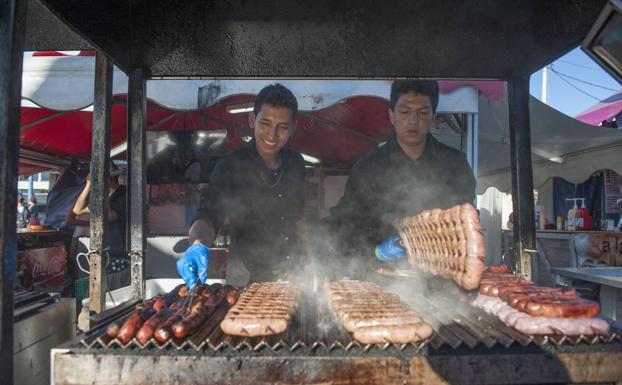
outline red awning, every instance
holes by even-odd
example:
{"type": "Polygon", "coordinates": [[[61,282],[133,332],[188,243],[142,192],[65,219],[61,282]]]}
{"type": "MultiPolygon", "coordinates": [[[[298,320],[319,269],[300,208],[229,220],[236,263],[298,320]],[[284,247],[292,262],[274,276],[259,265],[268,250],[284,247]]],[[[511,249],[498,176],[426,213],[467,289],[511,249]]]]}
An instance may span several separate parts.
{"type": "MultiPolygon", "coordinates": [[[[289,144],[292,148],[309,155],[319,158],[326,167],[350,167],[354,161],[386,139],[392,134],[387,112],[389,102],[378,97],[356,96],[324,109],[313,111],[300,111],[297,120],[297,129],[289,144]]],[[[89,160],[91,151],[92,111],[57,111],[45,108],[29,107],[22,107],[20,144],[22,148],[53,156],[89,160]]],[[[239,148],[243,143],[242,136],[252,136],[248,123],[248,113],[229,113],[232,108],[243,106],[252,106],[255,95],[235,95],[224,99],[212,106],[201,110],[181,111],[166,108],[151,101],[147,102],[147,122],[149,130],[209,130],[226,129],[228,134],[228,143],[231,149],[239,148]]],[[[111,123],[111,148],[126,142],[127,120],[126,96],[114,96],[113,101],[111,123]]],[[[32,169],[20,165],[20,176],[31,173],[32,169]]]]}

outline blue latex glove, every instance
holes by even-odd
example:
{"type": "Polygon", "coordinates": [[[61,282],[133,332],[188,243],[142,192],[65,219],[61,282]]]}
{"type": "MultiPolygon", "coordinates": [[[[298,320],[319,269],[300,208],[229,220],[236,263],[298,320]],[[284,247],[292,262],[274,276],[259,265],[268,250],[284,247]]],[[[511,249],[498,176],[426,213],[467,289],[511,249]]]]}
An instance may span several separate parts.
{"type": "Polygon", "coordinates": [[[188,286],[190,289],[197,283],[204,283],[207,278],[208,266],[209,250],[207,246],[201,243],[197,243],[189,247],[181,258],[177,261],[176,265],[178,273],[188,286]]]}
{"type": "Polygon", "coordinates": [[[375,254],[378,259],[382,261],[387,261],[403,259],[405,256],[405,251],[402,245],[400,235],[393,235],[386,240],[376,246],[375,250],[375,254]]]}

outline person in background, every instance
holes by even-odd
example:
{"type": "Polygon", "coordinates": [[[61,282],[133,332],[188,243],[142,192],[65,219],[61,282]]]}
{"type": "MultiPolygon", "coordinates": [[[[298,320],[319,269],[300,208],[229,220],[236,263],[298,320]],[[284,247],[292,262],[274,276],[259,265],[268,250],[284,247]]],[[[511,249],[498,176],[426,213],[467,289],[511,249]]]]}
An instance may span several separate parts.
{"type": "Polygon", "coordinates": [[[446,209],[458,204],[471,203],[475,200],[475,178],[464,154],[457,150],[441,143],[432,136],[431,131],[435,123],[439,98],[439,88],[436,81],[422,80],[397,80],[392,83],[388,115],[394,129],[394,135],[386,142],[356,162],[351,171],[343,197],[331,211],[328,223],[340,237],[340,244],[344,245],[343,254],[355,256],[371,257],[376,249],[376,256],[382,260],[403,258],[404,252],[393,224],[396,219],[416,215],[424,210],[437,208],[446,209]]]}
{"type": "Polygon", "coordinates": [[[37,199],[34,195],[29,198],[28,209],[28,214],[29,212],[28,220],[28,224],[35,225],[39,224],[39,209],[37,199]]]}
{"type": "Polygon", "coordinates": [[[246,145],[222,158],[213,169],[208,186],[201,195],[199,208],[189,230],[189,236],[191,244],[177,264],[178,273],[189,286],[205,281],[207,276],[209,252],[208,248],[226,224],[231,238],[230,252],[227,264],[227,282],[236,285],[245,285],[250,281],[267,281],[282,278],[298,263],[295,251],[298,245],[298,235],[303,219],[305,165],[301,154],[285,147],[294,130],[298,103],[291,91],[282,85],[274,84],[263,88],[256,97],[253,112],[249,114],[249,125],[254,131],[254,138],[246,145]]]}
{"type": "MultiPolygon", "coordinates": [[[[108,276],[107,279],[108,289],[111,290],[129,285],[130,281],[129,264],[126,248],[126,219],[127,191],[126,186],[119,184],[119,178],[123,171],[116,166],[113,161],[110,161],[109,186],[108,196],[109,204],[108,223],[109,263],[107,267],[108,276]]],[[[69,215],[69,218],[75,216],[77,221],[79,216],[91,214],[88,206],[90,198],[92,183],[88,177],[85,186],[78,197],[72,209],[73,214],[69,215]]],[[[84,226],[85,222],[75,222],[78,223],[84,226]]]]}
{"type": "Polygon", "coordinates": [[[27,226],[28,222],[29,213],[27,205],[25,205],[24,199],[23,195],[20,193],[18,194],[17,205],[17,228],[24,228],[27,226]]]}

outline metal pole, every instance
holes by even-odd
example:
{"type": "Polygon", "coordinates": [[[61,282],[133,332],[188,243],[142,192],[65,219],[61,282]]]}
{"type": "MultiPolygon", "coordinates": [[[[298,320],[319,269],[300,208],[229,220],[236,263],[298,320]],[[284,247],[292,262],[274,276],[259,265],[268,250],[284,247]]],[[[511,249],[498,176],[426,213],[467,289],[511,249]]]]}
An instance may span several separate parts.
{"type": "Polygon", "coordinates": [[[101,313],[105,308],[106,276],[106,267],[108,260],[108,254],[104,250],[108,244],[108,229],[109,203],[108,199],[109,183],[109,164],[112,86],[112,65],[105,55],[98,52],[96,56],[93,117],[92,154],[91,158],[90,175],[92,186],[89,204],[90,216],[90,241],[91,253],[90,257],[89,308],[96,313],[101,313]]]}
{"type": "Polygon", "coordinates": [[[19,151],[19,135],[22,70],[27,1],[23,0],[0,1],[0,157],[3,165],[0,170],[0,248],[0,384],[12,385],[14,381],[13,336],[14,283],[16,271],[16,218],[17,182],[19,151]]]}
{"type": "Polygon", "coordinates": [[[32,175],[28,177],[28,199],[34,196],[34,175],[33,177],[32,175]]]}
{"type": "Polygon", "coordinates": [[[144,262],[146,247],[146,233],[145,229],[146,217],[146,131],[147,127],[146,116],[146,83],[143,69],[135,69],[129,74],[128,105],[128,194],[129,198],[128,211],[129,232],[128,237],[131,262],[131,284],[133,297],[145,299],[145,266],[144,262]]]}
{"type": "MultiPolygon", "coordinates": [[[[477,161],[478,151],[478,114],[470,113],[464,115],[466,123],[466,156],[467,160],[473,171],[474,176],[477,183],[478,176],[477,169],[478,165],[477,161]]],[[[473,203],[473,205],[477,207],[477,197],[473,203]]]]}
{"type": "Polygon", "coordinates": [[[529,77],[515,78],[508,82],[508,96],[512,181],[513,219],[514,243],[517,256],[517,262],[516,271],[524,278],[531,279],[532,273],[531,254],[524,249],[535,249],[535,214],[533,190],[533,180],[531,150],[529,109],[529,77]]]}

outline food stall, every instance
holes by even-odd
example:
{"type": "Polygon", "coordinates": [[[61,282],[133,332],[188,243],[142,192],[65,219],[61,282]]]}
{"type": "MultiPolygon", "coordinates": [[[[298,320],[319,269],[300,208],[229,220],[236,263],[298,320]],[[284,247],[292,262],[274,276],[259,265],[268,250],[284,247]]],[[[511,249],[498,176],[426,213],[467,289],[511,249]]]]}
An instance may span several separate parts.
{"type": "MultiPolygon", "coordinates": [[[[96,60],[92,171],[95,191],[106,191],[111,82],[112,67],[104,51],[129,74],[129,107],[130,236],[132,263],[132,294],[136,301],[146,300],[145,277],[146,244],[145,217],[145,79],[179,76],[254,76],[411,77],[415,76],[488,77],[510,80],[509,97],[515,195],[518,214],[515,231],[520,260],[516,270],[521,276],[530,277],[529,248],[534,248],[532,183],[529,151],[528,92],[528,73],[577,42],[585,33],[603,2],[572,2],[576,10],[566,4],[482,4],[478,7],[457,1],[451,3],[454,13],[436,4],[371,4],[363,8],[353,2],[343,5],[279,2],[284,14],[246,2],[215,6],[196,1],[184,7],[163,3],[151,4],[158,12],[148,12],[149,17],[159,17],[158,22],[119,22],[142,14],[119,6],[120,16],[102,2],[88,8],[46,0],[47,6],[101,50],[96,60]],[[394,37],[394,27],[408,35],[423,31],[443,34],[445,26],[456,26],[441,41],[448,45],[438,58],[430,53],[439,52],[436,39],[395,40],[398,47],[384,48],[394,37]],[[479,36],[478,45],[498,49],[493,57],[474,55],[473,36],[479,36]],[[476,24],[469,20],[477,16],[474,10],[487,12],[501,22],[476,24]],[[535,40],[542,43],[541,52],[526,56],[535,40]],[[192,34],[192,49],[183,48],[192,34]],[[521,56],[508,55],[508,45],[521,56]],[[429,61],[421,59],[419,52],[427,52],[429,61]],[[188,32],[186,20],[195,20],[188,32]],[[406,53],[402,59],[393,52],[406,53]],[[414,24],[412,14],[420,16],[414,24]],[[505,23],[506,18],[520,23],[505,23]],[[525,33],[515,34],[517,27],[525,33]],[[285,37],[281,43],[275,36],[285,37]]],[[[53,352],[52,379],[54,383],[223,383],[236,381],[258,383],[512,383],[611,382],[622,378],[619,362],[622,357],[621,339],[615,331],[594,337],[562,335],[528,337],[462,302],[463,291],[453,292],[440,281],[438,298],[430,300],[419,291],[405,292],[408,302],[434,327],[435,335],[418,344],[363,344],[354,342],[315,301],[302,299],[286,332],[273,338],[228,337],[218,331],[223,312],[216,313],[190,338],[161,345],[120,344],[103,336],[104,323],[53,352]],[[328,316],[326,327],[317,319],[328,316]]],[[[104,315],[102,252],[105,247],[105,199],[97,198],[93,206],[91,305],[96,312],[104,315]]],[[[15,179],[17,156],[15,149],[6,152],[11,172],[1,175],[0,184],[15,179]]],[[[12,294],[3,286],[2,317],[4,321],[12,304],[12,294]]],[[[12,342],[12,321],[2,323],[2,341],[12,342]]],[[[0,96],[18,106],[19,85],[0,96]]],[[[14,226],[14,219],[8,211],[3,216],[3,227],[14,226]]],[[[19,7],[14,25],[23,27],[24,9],[19,7]]],[[[2,270],[3,284],[12,281],[11,271],[2,270]]],[[[2,234],[2,243],[11,246],[11,234],[2,234]]],[[[0,374],[12,382],[11,366],[0,374]]],[[[17,122],[9,123],[7,131],[16,132],[17,122]]],[[[71,40],[82,48],[85,40],[71,40]]],[[[3,255],[3,261],[13,262],[10,255],[3,255]]],[[[4,150],[12,148],[3,142],[4,150]]]]}

